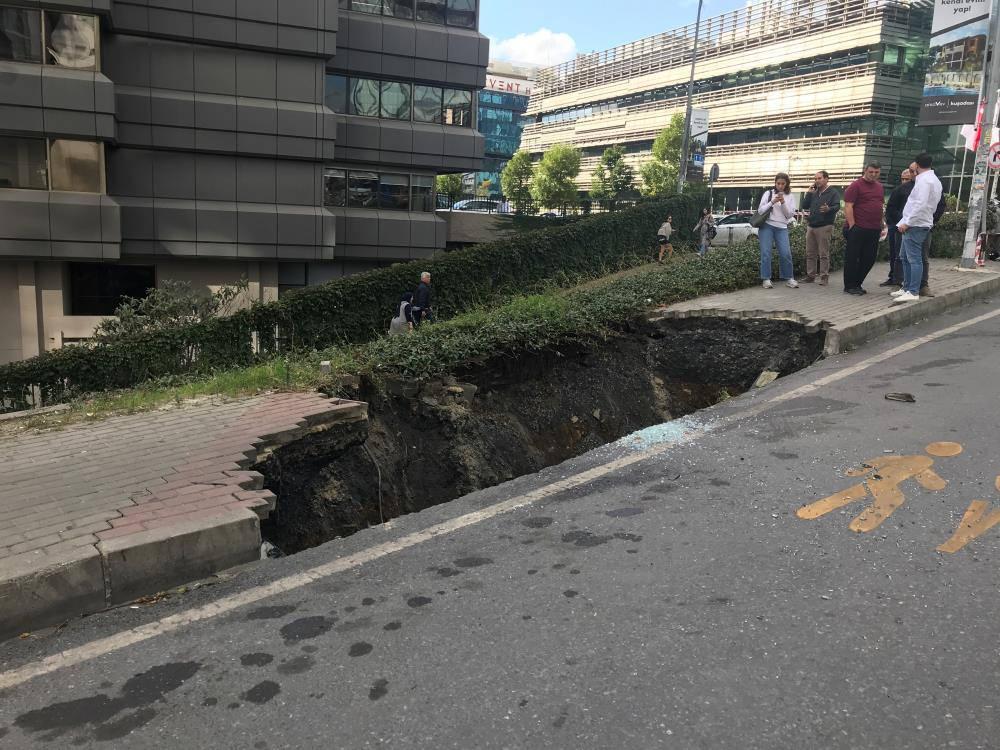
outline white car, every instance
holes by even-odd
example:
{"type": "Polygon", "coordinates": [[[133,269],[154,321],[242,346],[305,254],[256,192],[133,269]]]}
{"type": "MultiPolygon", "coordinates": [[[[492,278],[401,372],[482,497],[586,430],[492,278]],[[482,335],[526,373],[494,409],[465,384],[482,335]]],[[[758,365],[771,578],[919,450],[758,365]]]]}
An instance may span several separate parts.
{"type": "Polygon", "coordinates": [[[711,246],[726,246],[738,243],[751,237],[756,237],[758,233],[757,228],[751,226],[748,221],[755,215],[751,212],[739,212],[728,215],[716,216],[717,235],[711,242],[711,246]]]}

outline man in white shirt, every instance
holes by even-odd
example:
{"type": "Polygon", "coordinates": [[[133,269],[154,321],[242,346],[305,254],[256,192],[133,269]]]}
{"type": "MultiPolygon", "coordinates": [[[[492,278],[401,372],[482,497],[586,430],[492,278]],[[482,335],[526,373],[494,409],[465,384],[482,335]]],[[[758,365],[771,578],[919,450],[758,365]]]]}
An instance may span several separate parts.
{"type": "Polygon", "coordinates": [[[925,153],[916,157],[914,164],[917,172],[914,182],[914,187],[908,198],[904,208],[902,218],[896,226],[902,235],[900,254],[902,259],[904,280],[902,289],[892,293],[895,303],[904,303],[918,300],[923,271],[923,246],[929,235],[934,223],[933,215],[942,194],[942,185],[932,169],[933,162],[931,156],[925,153]]]}

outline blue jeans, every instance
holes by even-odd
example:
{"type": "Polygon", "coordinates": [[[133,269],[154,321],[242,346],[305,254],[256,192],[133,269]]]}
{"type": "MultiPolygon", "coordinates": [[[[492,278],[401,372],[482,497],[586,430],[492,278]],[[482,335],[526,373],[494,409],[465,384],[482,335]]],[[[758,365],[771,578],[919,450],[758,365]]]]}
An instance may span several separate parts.
{"type": "Polygon", "coordinates": [[[930,232],[930,227],[908,227],[907,233],[903,234],[900,252],[903,268],[903,290],[918,296],[923,276],[924,265],[923,254],[923,246],[930,232]]]}
{"type": "Polygon", "coordinates": [[[708,250],[711,242],[705,239],[698,243],[698,255],[704,257],[708,250]]]}
{"type": "Polygon", "coordinates": [[[779,268],[781,280],[793,279],[793,266],[788,229],[774,227],[766,222],[759,230],[758,236],[760,245],[760,276],[762,280],[769,280],[772,275],[772,246],[777,246],[779,257],[779,268]]]}

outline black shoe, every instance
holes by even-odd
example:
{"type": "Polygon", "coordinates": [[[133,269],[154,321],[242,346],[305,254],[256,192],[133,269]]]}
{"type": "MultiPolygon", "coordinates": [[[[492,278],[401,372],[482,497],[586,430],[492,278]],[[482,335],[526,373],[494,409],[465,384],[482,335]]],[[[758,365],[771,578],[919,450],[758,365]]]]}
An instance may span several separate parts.
{"type": "Polygon", "coordinates": [[[862,296],[866,293],[863,289],[859,288],[853,288],[845,291],[846,293],[857,296],[862,296]]]}
{"type": "Polygon", "coordinates": [[[863,287],[857,287],[857,291],[861,294],[864,295],[868,293],[863,287]]]}
{"type": "Polygon", "coordinates": [[[881,287],[900,286],[896,282],[891,279],[885,281],[878,285],[881,287]]]}

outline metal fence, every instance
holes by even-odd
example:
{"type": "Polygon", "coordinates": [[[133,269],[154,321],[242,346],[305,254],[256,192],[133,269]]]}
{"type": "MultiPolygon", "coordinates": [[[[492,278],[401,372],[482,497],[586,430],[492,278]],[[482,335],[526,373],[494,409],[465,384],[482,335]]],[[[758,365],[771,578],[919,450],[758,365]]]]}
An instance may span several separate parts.
{"type": "Polygon", "coordinates": [[[610,200],[598,200],[584,197],[554,205],[544,205],[532,199],[517,201],[499,195],[479,196],[471,193],[453,197],[438,194],[437,210],[463,211],[512,215],[553,217],[586,215],[608,213],[632,208],[651,199],[633,198],[610,200]]]}

